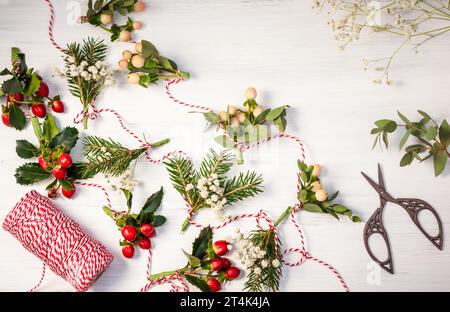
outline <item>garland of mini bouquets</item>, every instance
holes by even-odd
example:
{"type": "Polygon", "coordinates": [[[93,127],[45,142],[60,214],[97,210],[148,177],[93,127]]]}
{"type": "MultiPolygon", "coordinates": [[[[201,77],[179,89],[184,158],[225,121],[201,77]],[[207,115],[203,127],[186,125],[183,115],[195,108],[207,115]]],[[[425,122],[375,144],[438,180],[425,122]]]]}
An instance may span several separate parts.
{"type": "Polygon", "coordinates": [[[131,74],[139,73],[140,81],[134,82],[145,86],[160,79],[166,80],[166,93],[176,103],[190,108],[199,109],[209,123],[216,126],[224,132],[216,141],[225,147],[225,151],[217,152],[212,149],[205,157],[198,169],[194,169],[191,159],[182,151],[171,152],[156,160],[150,157],[149,149],[169,143],[167,139],[151,144],[126,127],[120,115],[115,111],[107,108],[97,109],[92,103],[112,74],[104,62],[106,47],[103,42],[90,38],[81,45],[74,43],[62,50],[53,38],[54,9],[50,1],[46,0],[51,12],[49,35],[52,43],[63,53],[66,67],[62,74],[68,79],[70,92],[81,99],[83,107],[82,115],[85,128],[89,119],[95,119],[100,112],[110,112],[116,117],[122,128],[142,145],[136,149],[129,149],[111,139],[89,136],[84,139],[83,150],[85,161],[73,162],[68,153],[78,140],[78,130],[69,127],[59,130],[52,115],[48,115],[42,124],[33,117],[33,126],[40,145],[36,147],[30,142],[22,140],[17,141],[17,154],[23,158],[39,157],[38,162],[20,166],[16,172],[17,183],[28,184],[48,178],[52,173],[55,179],[47,188],[50,196],[55,196],[57,188],[61,187],[63,195],[70,198],[75,191],[75,184],[102,189],[109,204],[102,209],[115,223],[123,237],[120,243],[123,255],[128,258],[133,257],[135,245],[150,252],[147,264],[148,283],[140,290],[146,291],[153,286],[168,282],[174,291],[189,290],[186,281],[203,291],[219,291],[223,284],[240,276],[242,272],[225,256],[233,244],[237,249],[237,255],[248,272],[244,288],[248,291],[279,291],[283,265],[295,267],[307,260],[315,261],[331,270],[339,280],[345,290],[349,289],[342,277],[332,266],[310,254],[306,247],[303,233],[295,218],[295,213],[300,210],[317,213],[325,213],[339,219],[339,215],[348,216],[354,223],[361,220],[347,207],[334,202],[338,193],[330,195],[324,190],[320,177],[320,165],[306,165],[303,143],[297,138],[285,133],[287,106],[263,109],[256,101],[257,93],[253,87],[245,91],[246,99],[242,108],[228,106],[226,110],[216,113],[209,108],[179,101],[171,93],[169,87],[184,80],[189,75],[180,71],[174,62],[161,56],[150,42],[142,41],[136,48],[136,54],[125,50],[123,57],[131,74]],[[131,163],[143,155],[152,163],[163,163],[167,169],[174,188],[179,192],[186,204],[188,216],[182,225],[183,232],[190,224],[202,229],[190,253],[183,251],[188,261],[185,267],[166,272],[151,274],[150,266],[152,258],[150,238],[156,234],[155,228],[165,223],[165,217],[155,214],[161,203],[163,195],[162,189],[150,196],[139,212],[132,212],[132,192],[135,181],[130,180],[131,163]],[[285,210],[275,222],[263,211],[230,216],[225,211],[234,203],[259,194],[262,190],[263,177],[251,170],[229,178],[228,173],[236,158],[238,164],[243,162],[242,153],[277,138],[287,138],[295,142],[300,147],[297,180],[297,202],[285,210]],[[103,186],[78,180],[91,178],[100,173],[110,176],[123,177],[118,187],[125,196],[127,209],[122,211],[112,209],[108,193],[103,186]],[[213,231],[245,218],[255,219],[257,228],[249,233],[237,232],[233,239],[213,241],[213,231]],[[283,249],[276,228],[288,217],[299,236],[299,246],[283,249]],[[205,226],[193,220],[194,215],[204,208],[214,209],[221,224],[205,226]],[[289,262],[285,259],[289,253],[299,254],[297,262],[289,262]],[[272,134],[266,131],[268,124],[274,124],[280,133],[272,134]],[[156,74],[152,66],[159,70],[155,79],[149,76],[156,74]],[[171,72],[172,76],[163,76],[162,71],[171,72]],[[32,171],[22,171],[23,167],[32,168],[32,171]],[[227,149],[235,149],[235,157],[227,149]],[[94,93],[85,92],[85,86],[94,93]]]}

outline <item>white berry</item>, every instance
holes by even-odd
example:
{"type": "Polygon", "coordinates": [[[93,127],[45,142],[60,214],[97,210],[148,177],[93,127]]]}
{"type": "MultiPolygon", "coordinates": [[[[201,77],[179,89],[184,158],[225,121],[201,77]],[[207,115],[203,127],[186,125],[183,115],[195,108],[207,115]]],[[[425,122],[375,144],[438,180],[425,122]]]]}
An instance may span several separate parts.
{"type": "Polygon", "coordinates": [[[142,55],[136,54],[131,58],[131,62],[134,67],[139,68],[143,67],[145,63],[145,59],[142,55]]]}
{"type": "Polygon", "coordinates": [[[255,88],[253,87],[249,87],[245,92],[245,97],[248,99],[252,100],[256,99],[257,95],[257,92],[255,88]]]}

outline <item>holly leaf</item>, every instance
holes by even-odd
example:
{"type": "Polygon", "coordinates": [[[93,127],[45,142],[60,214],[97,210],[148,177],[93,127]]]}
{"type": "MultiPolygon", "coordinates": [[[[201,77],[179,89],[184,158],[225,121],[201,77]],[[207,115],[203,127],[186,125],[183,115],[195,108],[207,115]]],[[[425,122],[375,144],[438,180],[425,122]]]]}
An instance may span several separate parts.
{"type": "Polygon", "coordinates": [[[39,149],[34,146],[33,144],[26,140],[17,140],[16,143],[16,152],[19,157],[26,159],[28,159],[39,156],[39,149]]]}
{"type": "Polygon", "coordinates": [[[203,292],[210,292],[210,289],[208,285],[204,280],[197,277],[191,275],[185,274],[184,276],[189,283],[198,288],[203,292]]]}
{"type": "Polygon", "coordinates": [[[26,123],[26,119],[25,115],[21,109],[16,105],[11,105],[9,113],[10,122],[11,126],[18,130],[22,130],[25,127],[26,123]]]}
{"type": "Polygon", "coordinates": [[[434,165],[435,176],[439,176],[443,171],[445,168],[448,157],[446,151],[444,150],[439,150],[433,155],[434,165]]]}
{"type": "Polygon", "coordinates": [[[14,77],[10,79],[3,82],[2,86],[2,90],[5,94],[9,94],[22,93],[23,91],[23,87],[22,85],[16,77],[14,77]]]}
{"type": "Polygon", "coordinates": [[[36,74],[32,74],[30,80],[26,86],[23,92],[22,92],[24,96],[30,96],[36,92],[39,89],[41,81],[36,74]]]}
{"type": "Polygon", "coordinates": [[[153,194],[149,197],[144,205],[141,210],[144,213],[152,213],[156,211],[159,207],[161,203],[163,195],[163,188],[161,187],[159,191],[153,194]]]}
{"type": "Polygon", "coordinates": [[[55,120],[53,115],[49,114],[47,114],[42,127],[43,137],[46,143],[49,144],[52,142],[53,138],[55,138],[60,132],[59,128],[56,125],[55,120]]]}
{"type": "Polygon", "coordinates": [[[63,189],[68,190],[73,190],[74,188],[74,186],[72,182],[68,180],[58,180],[58,182],[63,189]]]}
{"type": "Polygon", "coordinates": [[[197,237],[193,243],[192,251],[192,255],[200,259],[202,259],[207,253],[208,246],[208,242],[212,239],[213,234],[212,230],[209,226],[202,229],[198,237],[197,237]]]}
{"type": "Polygon", "coordinates": [[[40,167],[38,163],[28,163],[21,166],[16,169],[15,178],[16,176],[16,182],[21,185],[27,185],[47,179],[51,174],[40,167]]]}
{"type": "Polygon", "coordinates": [[[161,226],[166,223],[166,217],[165,217],[161,215],[157,215],[153,218],[152,222],[151,222],[154,227],[158,227],[161,226]]]}
{"type": "Polygon", "coordinates": [[[66,127],[58,134],[52,139],[51,147],[55,147],[60,146],[67,152],[71,152],[70,151],[76,144],[79,137],[78,138],[79,133],[77,129],[73,127],[66,127]]]}

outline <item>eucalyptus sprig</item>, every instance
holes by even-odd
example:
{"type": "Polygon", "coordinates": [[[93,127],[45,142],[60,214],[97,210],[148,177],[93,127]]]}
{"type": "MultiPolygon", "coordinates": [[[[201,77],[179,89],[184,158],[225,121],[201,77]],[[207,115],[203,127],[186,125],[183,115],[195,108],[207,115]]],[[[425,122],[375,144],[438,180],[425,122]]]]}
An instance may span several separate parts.
{"type": "Polygon", "coordinates": [[[354,222],[360,222],[360,217],[353,215],[353,211],[341,204],[338,204],[333,202],[338,195],[338,191],[331,195],[330,195],[323,189],[323,185],[319,178],[321,168],[318,164],[312,165],[308,165],[298,160],[298,167],[300,170],[300,190],[298,193],[298,199],[301,204],[301,208],[306,211],[316,213],[324,213],[329,214],[339,220],[339,215],[343,215],[349,217],[354,222]]]}
{"type": "Polygon", "coordinates": [[[115,41],[119,39],[122,41],[129,41],[131,38],[131,32],[141,28],[141,22],[133,20],[127,15],[132,12],[142,12],[145,8],[144,2],[140,0],[111,0],[107,1],[103,0],[97,0],[94,2],[90,0],[88,2],[88,9],[85,15],[80,18],[81,23],[88,23],[104,30],[111,34],[111,41],[115,41]],[[120,25],[114,23],[114,14],[117,13],[128,18],[126,24],[120,25]]]}
{"type": "MultiPolygon", "coordinates": [[[[227,174],[231,168],[233,158],[228,152],[224,151],[218,153],[211,149],[209,154],[203,160],[199,169],[195,170],[192,161],[184,156],[177,155],[168,159],[164,163],[169,173],[170,178],[174,187],[189,205],[193,213],[197,213],[201,208],[209,208],[214,209],[219,219],[225,219],[224,210],[226,206],[256,195],[262,192],[262,176],[253,171],[247,171],[231,178],[227,178],[227,174]]],[[[181,227],[183,232],[189,224],[189,218],[187,218],[181,227]]]]}
{"type": "MultiPolygon", "coordinates": [[[[130,166],[131,162],[139,158],[142,154],[146,152],[147,147],[141,147],[134,149],[129,149],[122,145],[122,144],[111,139],[106,139],[96,136],[88,136],[84,139],[83,146],[83,154],[88,161],[80,164],[81,177],[90,177],[95,175],[101,173],[113,176],[119,176],[125,172],[130,166]]],[[[151,148],[155,148],[167,144],[170,139],[165,139],[154,143],[150,143],[151,148]]]]}
{"type": "Polygon", "coordinates": [[[70,43],[64,51],[65,68],[59,72],[60,76],[67,79],[69,90],[73,96],[79,98],[83,108],[83,125],[85,129],[87,128],[88,116],[89,110],[94,100],[106,86],[110,86],[114,83],[113,72],[104,62],[106,57],[107,47],[102,40],[88,38],[81,44],[76,42],[70,43]]]}
{"type": "Polygon", "coordinates": [[[403,121],[402,125],[393,120],[387,119],[380,119],[375,122],[376,127],[371,130],[371,135],[376,135],[373,148],[378,144],[382,147],[382,141],[388,149],[388,136],[393,133],[398,129],[404,129],[405,131],[399,145],[401,150],[412,136],[417,141],[406,147],[405,152],[400,162],[401,167],[409,165],[415,160],[422,162],[430,158],[433,158],[435,176],[439,176],[444,171],[447,161],[450,156],[449,148],[450,144],[450,126],[445,118],[439,125],[428,113],[419,110],[418,112],[421,116],[421,119],[417,121],[411,121],[401,113],[397,111],[399,118],[403,121]]]}
{"type": "Polygon", "coordinates": [[[216,142],[226,148],[234,148],[237,155],[237,164],[243,164],[243,157],[239,146],[245,145],[267,139],[271,134],[269,125],[275,125],[279,132],[284,132],[287,126],[286,111],[287,105],[271,109],[272,108],[265,109],[256,102],[257,92],[255,88],[251,87],[246,90],[245,95],[246,99],[243,104],[243,108],[238,108],[232,105],[228,106],[226,111],[221,111],[218,113],[212,111],[202,113],[207,121],[209,125],[217,125],[219,129],[223,129],[226,133],[215,138],[216,142]]]}
{"type": "Polygon", "coordinates": [[[222,258],[228,251],[228,243],[225,241],[219,241],[213,242],[213,232],[210,226],[202,229],[199,235],[194,241],[192,247],[192,251],[190,254],[183,250],[183,252],[187,258],[188,262],[185,266],[177,270],[169,271],[153,274],[148,277],[149,281],[154,281],[164,277],[173,275],[177,273],[185,279],[191,284],[203,292],[215,292],[220,290],[223,284],[235,279],[240,275],[240,270],[231,265],[231,261],[227,258],[222,258]]]}
{"type": "Polygon", "coordinates": [[[178,78],[189,79],[189,73],[179,69],[177,64],[169,58],[162,56],[154,45],[150,42],[146,40],[143,40],[135,44],[135,51],[134,53],[129,50],[124,50],[122,54],[122,59],[118,62],[120,69],[129,71],[128,78],[129,83],[134,84],[138,84],[143,87],[147,88],[151,84],[156,84],[159,80],[164,79],[178,78]]]}

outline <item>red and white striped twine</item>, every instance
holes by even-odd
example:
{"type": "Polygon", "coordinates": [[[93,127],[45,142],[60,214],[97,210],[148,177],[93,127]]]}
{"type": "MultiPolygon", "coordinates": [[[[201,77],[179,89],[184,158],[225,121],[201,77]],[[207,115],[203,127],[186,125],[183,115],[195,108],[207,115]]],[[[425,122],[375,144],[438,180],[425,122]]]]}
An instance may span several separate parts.
{"type": "Polygon", "coordinates": [[[50,18],[49,22],[48,31],[49,38],[54,47],[60,51],[60,52],[64,53],[65,51],[62,47],[58,45],[58,44],[54,38],[53,34],[53,30],[55,18],[55,11],[52,2],[49,0],[44,0],[47,4],[49,8],[50,12],[50,18]]]}
{"type": "Polygon", "coordinates": [[[78,291],[85,291],[89,289],[100,275],[107,269],[113,259],[113,255],[100,243],[84,232],[79,225],[54,206],[53,201],[33,190],[25,195],[15,206],[7,216],[3,224],[3,228],[14,236],[25,248],[43,261],[44,267],[39,283],[29,291],[37,289],[44,279],[46,266],[66,280],[78,291]]]}

